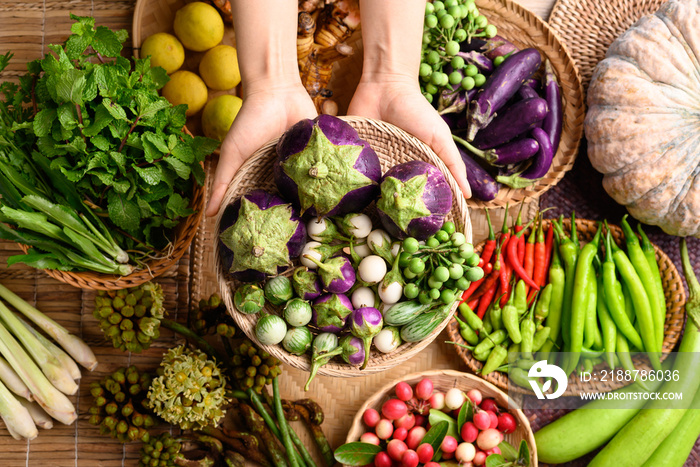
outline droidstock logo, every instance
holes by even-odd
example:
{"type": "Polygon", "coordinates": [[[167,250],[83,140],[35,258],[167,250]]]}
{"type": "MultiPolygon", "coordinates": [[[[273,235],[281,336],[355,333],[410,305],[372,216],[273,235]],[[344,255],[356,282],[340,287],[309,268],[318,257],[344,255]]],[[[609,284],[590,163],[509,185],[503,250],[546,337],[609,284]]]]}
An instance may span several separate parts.
{"type": "Polygon", "coordinates": [[[555,399],[563,395],[567,387],[567,375],[558,365],[548,364],[546,360],[541,360],[532,366],[528,372],[529,382],[534,392],[538,399],[555,399]],[[557,384],[557,388],[555,392],[551,394],[545,394],[551,388],[552,379],[556,380],[557,384]],[[543,385],[541,389],[535,380],[542,377],[549,378],[543,385]]]}

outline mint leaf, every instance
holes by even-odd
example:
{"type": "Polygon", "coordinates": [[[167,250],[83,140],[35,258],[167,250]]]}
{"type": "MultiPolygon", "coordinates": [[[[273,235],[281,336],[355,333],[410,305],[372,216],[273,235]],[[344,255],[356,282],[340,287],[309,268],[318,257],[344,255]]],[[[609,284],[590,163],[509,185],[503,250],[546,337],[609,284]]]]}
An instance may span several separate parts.
{"type": "Polygon", "coordinates": [[[118,57],[122,49],[122,42],[117,34],[104,26],[98,26],[95,31],[94,39],[92,45],[95,51],[107,57],[118,57]]]}
{"type": "Polygon", "coordinates": [[[194,136],[191,146],[195,154],[196,161],[204,161],[205,157],[215,151],[219,147],[221,143],[217,140],[199,136],[194,136]]]}
{"type": "Polygon", "coordinates": [[[65,48],[67,56],[72,60],[77,60],[85,51],[90,44],[91,37],[82,35],[71,35],[66,41],[66,46],[65,48]]]}
{"type": "Polygon", "coordinates": [[[168,157],[163,160],[170,165],[180,178],[185,179],[189,179],[191,171],[190,167],[174,157],[168,157]]]}
{"type": "Polygon", "coordinates": [[[127,200],[125,196],[110,190],[108,198],[108,213],[109,217],[115,225],[127,231],[137,231],[141,220],[139,207],[133,200],[127,200]]]}
{"type": "Polygon", "coordinates": [[[92,137],[90,141],[96,148],[102,151],[108,151],[111,147],[110,143],[108,139],[101,135],[97,135],[97,136],[92,137]]]}
{"type": "Polygon", "coordinates": [[[103,152],[95,152],[89,159],[87,167],[87,171],[97,168],[109,169],[110,165],[110,159],[109,155],[103,152]]]}
{"type": "Polygon", "coordinates": [[[55,87],[56,99],[58,103],[70,102],[78,104],[83,104],[82,95],[86,82],[84,74],[82,71],[73,69],[67,71],[58,78],[55,83],[55,87]]]}
{"type": "Polygon", "coordinates": [[[169,218],[176,219],[180,217],[184,217],[194,212],[193,210],[189,209],[189,200],[176,193],[173,193],[168,200],[166,207],[166,213],[169,218]]]}
{"type": "Polygon", "coordinates": [[[56,109],[51,108],[47,108],[38,112],[34,118],[33,129],[34,132],[37,137],[44,137],[49,135],[54,121],[57,117],[56,109]]]}
{"type": "Polygon", "coordinates": [[[126,113],[122,107],[114,102],[110,99],[103,99],[103,105],[106,109],[115,119],[120,120],[127,120],[126,113]]]}
{"type": "Polygon", "coordinates": [[[108,109],[104,106],[101,105],[97,107],[94,115],[93,120],[89,126],[83,130],[86,137],[91,137],[96,135],[102,131],[110,122],[114,121],[114,118],[108,109]]]}
{"type": "Polygon", "coordinates": [[[75,105],[71,103],[66,103],[58,107],[57,112],[58,119],[64,129],[71,130],[77,126],[78,122],[76,115],[75,105]]]}
{"type": "Polygon", "coordinates": [[[155,166],[143,168],[137,167],[139,166],[134,166],[134,169],[145,182],[150,185],[156,185],[160,183],[162,179],[162,171],[159,166],[155,166]]]}
{"type": "Polygon", "coordinates": [[[172,151],[172,156],[183,162],[187,164],[192,164],[195,160],[195,154],[193,150],[189,145],[183,143],[177,145],[172,151]]]}

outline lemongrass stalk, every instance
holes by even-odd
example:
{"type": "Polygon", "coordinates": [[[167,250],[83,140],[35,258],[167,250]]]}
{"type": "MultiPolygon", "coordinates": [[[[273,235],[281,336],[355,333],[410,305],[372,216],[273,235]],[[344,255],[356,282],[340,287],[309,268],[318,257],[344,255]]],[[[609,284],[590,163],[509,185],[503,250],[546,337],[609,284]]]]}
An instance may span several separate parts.
{"type": "Polygon", "coordinates": [[[30,391],[21,379],[4,358],[0,357],[0,382],[4,383],[11,392],[27,400],[32,401],[33,397],[30,391]]]}
{"type": "Polygon", "coordinates": [[[97,365],[96,357],[88,345],[81,339],[71,334],[62,326],[25,301],[0,283],[0,296],[51,337],[79,364],[91,371],[95,369],[97,365]]]}
{"type": "Polygon", "coordinates": [[[16,439],[33,439],[38,435],[38,431],[34,422],[29,412],[8,389],[4,384],[0,383],[0,414],[10,434],[16,439]]]}
{"type": "Polygon", "coordinates": [[[81,377],[81,370],[77,364],[69,355],[47,338],[36,330],[28,323],[21,318],[17,317],[20,322],[34,335],[61,364],[69,373],[74,380],[79,380],[81,377]]]}
{"type": "Polygon", "coordinates": [[[68,425],[77,419],[77,414],[73,405],[65,395],[51,384],[24,349],[4,326],[0,326],[0,352],[12,367],[32,393],[35,401],[50,415],[57,420],[68,425]]]}
{"type": "Polygon", "coordinates": [[[53,426],[53,419],[42,409],[40,405],[35,402],[31,402],[23,398],[18,398],[19,403],[26,408],[34,422],[37,427],[44,429],[51,429],[53,426]]]}
{"type": "Polygon", "coordinates": [[[7,328],[19,341],[27,352],[39,366],[44,374],[55,387],[65,394],[72,395],[77,392],[78,386],[75,382],[70,374],[54,356],[49,351],[19,320],[5,305],[4,303],[0,301],[0,318],[7,328]]]}

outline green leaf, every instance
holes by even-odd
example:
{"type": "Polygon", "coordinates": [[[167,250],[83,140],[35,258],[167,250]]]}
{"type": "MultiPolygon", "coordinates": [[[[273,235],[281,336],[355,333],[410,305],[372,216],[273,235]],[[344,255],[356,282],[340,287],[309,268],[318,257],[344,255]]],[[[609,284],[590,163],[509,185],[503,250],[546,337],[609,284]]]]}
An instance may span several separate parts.
{"type": "Polygon", "coordinates": [[[166,207],[166,213],[169,218],[174,219],[186,216],[194,212],[189,207],[190,200],[182,197],[179,193],[173,193],[169,198],[166,207]]]}
{"type": "Polygon", "coordinates": [[[84,133],[86,137],[92,137],[99,134],[103,129],[112,122],[115,118],[105,106],[101,105],[96,108],[93,120],[88,127],[84,129],[83,133],[84,133]]]}
{"type": "Polygon", "coordinates": [[[155,166],[143,168],[137,167],[139,166],[134,166],[134,169],[145,182],[150,185],[155,185],[159,184],[162,180],[162,171],[159,166],[155,166]]]}
{"type": "Polygon", "coordinates": [[[33,129],[36,136],[39,137],[44,137],[49,135],[51,131],[52,126],[57,117],[57,113],[55,108],[45,108],[37,113],[34,119],[33,129]]]}
{"type": "Polygon", "coordinates": [[[70,103],[66,103],[58,106],[57,113],[58,119],[61,124],[64,128],[68,130],[72,130],[76,128],[78,121],[76,117],[76,113],[75,104],[70,103]]]}
{"type": "Polygon", "coordinates": [[[95,147],[101,151],[107,152],[110,148],[111,147],[110,143],[108,139],[101,135],[96,135],[91,138],[90,141],[95,147]]]}
{"type": "Polygon", "coordinates": [[[195,153],[189,145],[183,143],[176,145],[172,152],[172,156],[183,162],[187,164],[192,164],[195,160],[195,153]]]}
{"type": "Polygon", "coordinates": [[[204,160],[206,156],[211,154],[219,147],[221,143],[217,140],[199,136],[194,136],[193,142],[191,146],[195,154],[196,160],[200,161],[204,160]]]}
{"type": "Polygon", "coordinates": [[[204,185],[206,175],[203,168],[200,164],[194,164],[191,166],[192,170],[192,175],[194,176],[195,180],[198,185],[204,185]]]}
{"type": "Polygon", "coordinates": [[[501,453],[508,461],[515,461],[518,456],[518,451],[511,444],[504,440],[497,446],[501,449],[501,453]]]}
{"type": "Polygon", "coordinates": [[[46,236],[53,239],[63,241],[68,241],[63,234],[61,228],[49,222],[47,217],[44,213],[31,212],[16,210],[7,206],[2,206],[0,209],[7,219],[20,228],[29,230],[46,236]]]}
{"type": "Polygon", "coordinates": [[[90,44],[91,37],[82,35],[77,35],[73,34],[66,41],[65,49],[68,56],[71,60],[77,60],[85,51],[90,44]]]}
{"type": "Polygon", "coordinates": [[[109,155],[104,152],[94,152],[90,157],[87,167],[87,171],[90,171],[96,168],[109,169],[111,159],[109,155]]]}
{"type": "Polygon", "coordinates": [[[95,31],[94,39],[92,45],[95,51],[107,57],[118,57],[122,49],[122,42],[117,34],[108,28],[103,26],[98,26],[95,31]]]}
{"type": "Polygon", "coordinates": [[[150,71],[150,76],[155,88],[158,89],[162,88],[170,79],[165,70],[161,67],[153,67],[150,71]]]}
{"type": "Polygon", "coordinates": [[[165,137],[162,133],[158,134],[149,131],[145,131],[141,136],[141,141],[147,141],[152,144],[155,148],[163,154],[167,154],[170,150],[166,142],[165,137]]]}
{"type": "Polygon", "coordinates": [[[519,445],[518,456],[517,464],[526,467],[530,465],[530,453],[529,448],[527,442],[523,439],[519,445]]]}
{"type": "Polygon", "coordinates": [[[183,179],[187,179],[190,177],[191,171],[190,167],[185,164],[176,158],[172,157],[166,157],[164,160],[167,164],[171,166],[179,177],[183,179]]]}
{"type": "Polygon", "coordinates": [[[486,467],[501,467],[510,466],[511,462],[507,461],[502,455],[498,454],[490,454],[486,459],[486,467]]]}
{"type": "Polygon", "coordinates": [[[83,102],[82,96],[86,82],[83,71],[73,69],[67,71],[58,77],[55,83],[56,100],[60,103],[69,102],[77,104],[82,104],[83,102]]]}
{"type": "Polygon", "coordinates": [[[103,105],[106,109],[111,115],[113,117],[118,120],[122,120],[126,121],[127,119],[126,113],[122,107],[114,102],[110,99],[103,99],[103,105]]]}
{"type": "Polygon", "coordinates": [[[434,452],[438,451],[449,429],[449,425],[447,421],[441,421],[436,424],[432,425],[430,429],[424,436],[420,443],[421,444],[426,443],[430,444],[433,448],[434,452]]]}
{"type": "Polygon", "coordinates": [[[461,433],[462,428],[465,423],[473,418],[473,406],[471,401],[468,397],[465,402],[462,406],[458,415],[457,424],[457,430],[461,433]]]}
{"type": "Polygon", "coordinates": [[[460,439],[458,433],[457,428],[457,424],[456,420],[443,412],[435,409],[430,409],[429,414],[429,421],[431,426],[436,424],[442,421],[446,421],[448,424],[448,430],[447,434],[457,439],[460,439]]]}
{"type": "Polygon", "coordinates": [[[30,267],[38,269],[65,270],[69,270],[73,268],[63,266],[53,253],[39,253],[30,248],[27,254],[17,255],[13,255],[7,259],[7,267],[11,266],[15,264],[22,263],[30,267]]]}
{"type": "Polygon", "coordinates": [[[110,151],[109,154],[113,161],[116,163],[120,170],[120,173],[124,174],[125,170],[127,161],[126,162],[126,157],[120,152],[114,151],[110,151]]]}
{"type": "Polygon", "coordinates": [[[126,199],[126,197],[110,189],[108,197],[108,211],[109,217],[115,225],[127,231],[137,231],[140,223],[140,211],[137,204],[134,201],[126,199]]]}
{"type": "Polygon", "coordinates": [[[76,212],[68,207],[63,205],[53,203],[43,197],[30,195],[23,198],[22,201],[33,208],[44,213],[52,219],[56,223],[70,228],[78,232],[89,234],[87,227],[83,223],[76,212]]]}
{"type": "Polygon", "coordinates": [[[151,117],[161,110],[171,107],[171,103],[164,98],[160,98],[153,102],[147,103],[144,107],[140,109],[139,114],[142,119],[147,119],[151,117]]]}
{"type": "Polygon", "coordinates": [[[334,451],[334,456],[337,462],[347,465],[354,466],[363,466],[372,463],[377,454],[382,451],[381,447],[373,444],[358,442],[353,442],[342,445],[334,451]]]}

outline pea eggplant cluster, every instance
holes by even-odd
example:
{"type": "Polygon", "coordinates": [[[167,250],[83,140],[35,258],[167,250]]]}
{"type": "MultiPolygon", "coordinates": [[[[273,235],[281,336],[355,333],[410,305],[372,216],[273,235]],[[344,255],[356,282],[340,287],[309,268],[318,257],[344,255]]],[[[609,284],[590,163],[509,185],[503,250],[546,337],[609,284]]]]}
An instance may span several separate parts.
{"type": "Polygon", "coordinates": [[[571,228],[566,228],[562,219],[538,220],[536,226],[530,229],[523,227],[519,216],[512,230],[504,226],[497,239],[492,227],[482,253],[483,268],[487,274],[463,293],[459,310],[462,318],[457,317],[461,335],[475,358],[485,362],[482,375],[498,370],[507,370],[513,382],[530,387],[527,381],[527,370],[537,361],[545,359],[562,367],[567,375],[577,370],[591,372],[595,365],[605,362],[612,370],[619,366],[632,372],[635,368],[630,352],[645,352],[653,369],[660,369],[659,357],[662,349],[666,308],[663,286],[654,248],[639,224],[637,236],[625,217],[621,221],[625,250],[618,246],[606,221],[599,224],[596,233],[588,243],[583,244],[579,239],[575,218],[572,213],[571,228]],[[508,354],[518,355],[518,361],[507,362],[508,354]]]}

